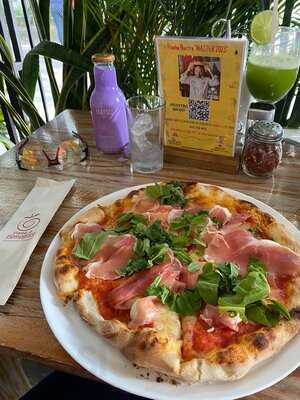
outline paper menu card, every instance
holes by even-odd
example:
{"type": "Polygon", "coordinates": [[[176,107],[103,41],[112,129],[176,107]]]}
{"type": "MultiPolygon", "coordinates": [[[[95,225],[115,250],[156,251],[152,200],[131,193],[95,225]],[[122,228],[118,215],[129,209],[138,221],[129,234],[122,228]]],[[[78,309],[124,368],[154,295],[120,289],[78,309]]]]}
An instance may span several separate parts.
{"type": "Polygon", "coordinates": [[[14,289],[38,241],[67,194],[74,184],[75,180],[63,181],[56,181],[37,177],[36,184],[15,213],[0,232],[0,252],[1,256],[0,267],[0,305],[4,305],[14,289]]]}
{"type": "Polygon", "coordinates": [[[155,38],[160,93],[166,101],[165,145],[169,146],[202,151],[227,156],[233,156],[234,154],[241,85],[247,47],[247,39],[218,39],[159,36],[155,38]]]}

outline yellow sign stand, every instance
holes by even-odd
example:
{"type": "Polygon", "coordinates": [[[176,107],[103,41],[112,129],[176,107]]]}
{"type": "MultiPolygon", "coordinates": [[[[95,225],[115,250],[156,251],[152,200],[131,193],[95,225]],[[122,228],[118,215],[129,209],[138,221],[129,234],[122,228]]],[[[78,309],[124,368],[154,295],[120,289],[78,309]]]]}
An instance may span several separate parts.
{"type": "Polygon", "coordinates": [[[155,38],[160,92],[166,101],[165,148],[166,147],[166,161],[182,162],[201,167],[235,173],[238,166],[238,158],[235,152],[235,146],[241,85],[247,47],[247,40],[239,39],[223,39],[191,38],[160,36],[155,38]]]}

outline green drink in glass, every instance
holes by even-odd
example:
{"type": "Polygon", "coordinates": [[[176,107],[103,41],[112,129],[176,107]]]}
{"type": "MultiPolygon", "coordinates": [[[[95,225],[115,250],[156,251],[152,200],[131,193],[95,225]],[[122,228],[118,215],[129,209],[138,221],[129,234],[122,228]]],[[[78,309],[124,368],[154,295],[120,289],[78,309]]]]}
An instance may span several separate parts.
{"type": "Polygon", "coordinates": [[[288,92],[294,84],[296,80],[299,67],[300,45],[300,31],[293,28],[281,27],[277,32],[275,36],[274,42],[266,44],[257,44],[253,43],[248,61],[246,79],[248,88],[253,97],[260,101],[271,103],[275,103],[282,99],[288,92]]]}
{"type": "Polygon", "coordinates": [[[278,56],[277,58],[272,57],[254,56],[249,59],[246,78],[248,87],[251,94],[258,100],[273,103],[278,101],[284,97],[293,85],[296,79],[298,70],[298,60],[293,57],[286,58],[278,56]]]}

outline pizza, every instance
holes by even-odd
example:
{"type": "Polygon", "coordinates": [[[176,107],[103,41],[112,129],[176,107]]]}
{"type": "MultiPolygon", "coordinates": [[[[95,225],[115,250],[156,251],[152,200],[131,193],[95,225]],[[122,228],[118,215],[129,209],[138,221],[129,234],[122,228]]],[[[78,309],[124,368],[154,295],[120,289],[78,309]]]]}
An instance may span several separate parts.
{"type": "Polygon", "coordinates": [[[298,332],[300,325],[300,245],[287,230],[272,217],[253,204],[235,197],[219,187],[198,183],[173,182],[157,183],[132,192],[108,206],[98,205],[81,214],[75,223],[69,224],[60,231],[60,244],[55,261],[55,281],[59,298],[64,302],[72,301],[83,319],[135,364],[186,382],[205,382],[234,380],[242,377],[255,365],[279,352],[298,332]]]}

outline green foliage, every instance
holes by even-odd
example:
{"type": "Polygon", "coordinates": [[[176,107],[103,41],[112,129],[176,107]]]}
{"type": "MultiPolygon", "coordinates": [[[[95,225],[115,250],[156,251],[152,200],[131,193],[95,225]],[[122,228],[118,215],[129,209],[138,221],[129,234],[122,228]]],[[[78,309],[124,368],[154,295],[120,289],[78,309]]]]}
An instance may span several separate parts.
{"type": "MultiPolygon", "coordinates": [[[[208,263],[204,265],[202,274],[199,277],[195,288],[191,290],[186,290],[180,293],[174,293],[165,285],[161,283],[161,277],[157,276],[147,290],[148,295],[158,296],[164,304],[181,315],[192,315],[199,311],[203,302],[214,305],[218,305],[219,313],[227,313],[231,316],[239,315],[244,322],[250,321],[269,327],[276,325],[280,319],[291,319],[290,314],[288,310],[284,305],[273,299],[268,298],[270,291],[266,278],[266,274],[263,268],[263,264],[258,260],[252,260],[249,267],[253,269],[243,278],[239,278],[239,269],[235,264],[227,263],[218,265],[212,263],[208,263]]],[[[196,263],[192,263],[189,267],[191,267],[191,272],[197,271],[196,263]]]]}
{"type": "Polygon", "coordinates": [[[0,111],[0,143],[4,145],[7,150],[11,149],[14,145],[10,140],[8,137],[8,135],[5,122],[4,123],[4,118],[1,108],[0,111]]]}
{"type": "Polygon", "coordinates": [[[275,300],[269,300],[271,301],[261,302],[255,303],[246,308],[246,315],[247,319],[262,325],[270,327],[275,326],[282,317],[288,320],[291,319],[290,313],[289,312],[284,305],[275,300]]]}
{"type": "Polygon", "coordinates": [[[216,270],[215,265],[211,263],[206,263],[203,269],[203,272],[199,278],[197,285],[200,294],[203,300],[209,304],[216,305],[218,302],[219,288],[220,280],[220,276],[216,270]]]}
{"type": "MultiPolygon", "coordinates": [[[[248,267],[248,275],[242,279],[238,279],[235,275],[236,285],[233,286],[231,293],[227,293],[218,299],[219,308],[221,312],[230,312],[239,313],[242,319],[247,320],[246,314],[247,306],[260,302],[268,297],[270,293],[270,288],[266,276],[266,268],[263,263],[256,259],[252,258],[249,262],[248,267]]],[[[251,313],[249,319],[251,319],[251,313]]]]}
{"type": "MultiPolygon", "coordinates": [[[[12,52],[2,36],[0,34],[0,104],[6,108],[21,136],[22,137],[29,135],[31,131],[33,131],[45,123],[40,116],[32,100],[32,91],[28,91],[28,87],[25,86],[21,78],[16,73],[14,68],[12,52]],[[18,100],[20,106],[28,118],[25,118],[23,114],[20,114],[16,108],[12,106],[8,94],[9,90],[13,92],[18,100]]],[[[36,73],[35,69],[32,74],[36,73]]]]}
{"type": "Polygon", "coordinates": [[[177,313],[182,316],[195,314],[201,308],[202,302],[201,297],[197,288],[194,290],[186,290],[180,293],[172,293],[168,287],[160,283],[162,277],[157,276],[147,290],[147,295],[152,296],[156,296],[160,298],[162,303],[168,305],[169,308],[177,313]]]}
{"type": "Polygon", "coordinates": [[[185,198],[181,183],[174,181],[164,184],[160,184],[156,183],[155,185],[147,186],[145,192],[147,196],[153,199],[158,200],[161,204],[166,205],[176,205],[181,207],[185,206],[187,201],[185,198]]]}
{"type": "MultiPolygon", "coordinates": [[[[88,110],[92,86],[88,88],[88,76],[93,86],[91,55],[97,52],[113,52],[116,57],[116,65],[119,84],[127,97],[138,94],[151,94],[157,92],[157,74],[155,64],[155,55],[153,39],[155,35],[209,36],[212,24],[218,19],[228,17],[232,19],[232,33],[246,32],[253,17],[257,13],[271,6],[271,0],[233,0],[226,2],[222,0],[206,1],[192,0],[76,0],[74,9],[71,1],[64,1],[64,42],[62,46],[50,42],[50,25],[49,10],[50,0],[29,0],[41,42],[25,57],[21,80],[16,76],[18,87],[0,76],[0,103],[6,106],[21,135],[25,136],[44,123],[33,103],[39,69],[38,62],[38,55],[45,57],[46,66],[50,81],[52,94],[57,113],[69,108],[88,110]],[[51,62],[51,58],[63,62],[63,85],[61,91],[59,91],[51,62]],[[10,105],[7,90],[8,88],[20,96],[20,105],[26,116],[23,115],[10,105]]],[[[298,127],[300,123],[300,94],[297,98],[290,119],[287,119],[290,104],[299,86],[299,75],[298,80],[288,95],[277,105],[276,120],[291,127],[298,127]]],[[[284,25],[300,26],[299,12],[300,8],[300,0],[279,0],[280,17],[284,25]]],[[[0,37],[0,58],[12,74],[13,59],[6,43],[0,37]]]]}
{"type": "Polygon", "coordinates": [[[72,253],[77,257],[82,259],[89,260],[94,257],[99,250],[106,239],[109,233],[110,232],[104,231],[98,231],[100,232],[86,233],[84,234],[80,241],[75,247],[72,253]]]}

